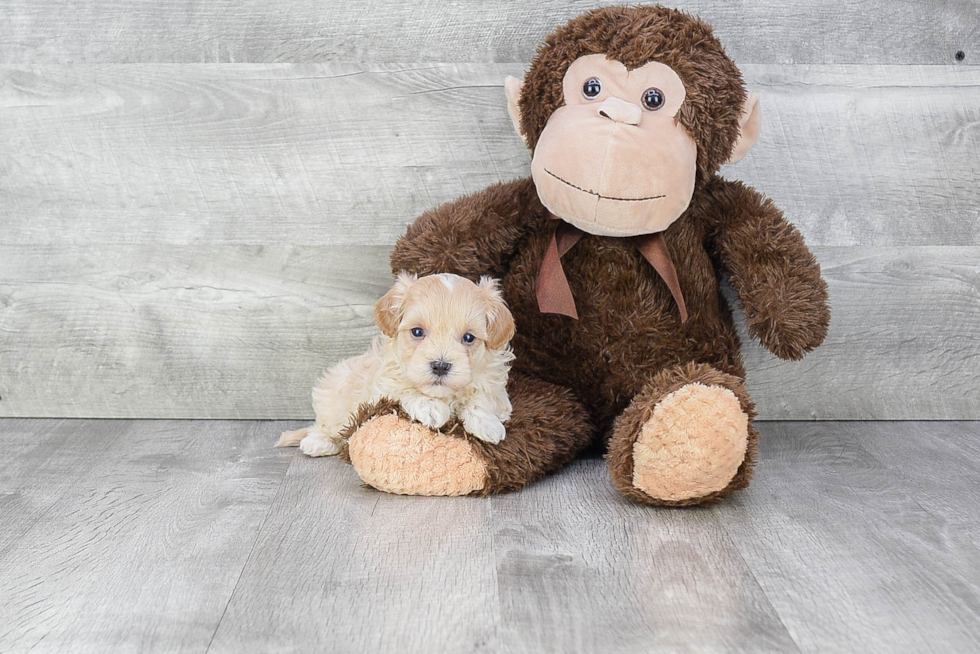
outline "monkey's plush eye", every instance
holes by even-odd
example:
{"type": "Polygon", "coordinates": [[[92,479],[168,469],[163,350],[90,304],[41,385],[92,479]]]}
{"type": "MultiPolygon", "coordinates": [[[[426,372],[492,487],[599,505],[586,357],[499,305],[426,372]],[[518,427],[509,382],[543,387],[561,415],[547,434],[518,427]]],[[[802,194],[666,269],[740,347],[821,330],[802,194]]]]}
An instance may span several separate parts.
{"type": "Polygon", "coordinates": [[[476,339],[476,337],[471,333],[465,333],[462,339],[464,343],[469,344],[473,343],[476,339]]]}
{"type": "Polygon", "coordinates": [[[592,77],[587,80],[583,86],[583,95],[588,99],[595,99],[601,92],[601,83],[598,78],[592,77]]]}
{"type": "Polygon", "coordinates": [[[422,338],[424,335],[424,331],[422,328],[416,327],[411,330],[411,334],[416,338],[422,338]]]}
{"type": "Polygon", "coordinates": [[[644,91],[642,98],[643,105],[650,111],[655,111],[661,108],[665,103],[665,97],[662,91],[656,88],[651,88],[644,91]]]}

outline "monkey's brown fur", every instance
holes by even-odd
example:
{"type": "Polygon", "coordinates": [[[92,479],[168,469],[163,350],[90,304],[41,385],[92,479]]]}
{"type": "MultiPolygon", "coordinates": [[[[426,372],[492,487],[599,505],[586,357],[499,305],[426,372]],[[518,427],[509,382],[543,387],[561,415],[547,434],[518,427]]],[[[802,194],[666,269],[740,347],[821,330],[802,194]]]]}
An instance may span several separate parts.
{"type": "MultiPolygon", "coordinates": [[[[517,356],[510,391],[515,410],[505,440],[496,446],[470,439],[475,450],[486,459],[489,479],[485,493],[512,490],[562,466],[592,443],[605,444],[611,477],[624,495],[640,503],[675,504],[710,504],[749,484],[758,434],[749,422],[748,451],[736,475],[724,490],[680,502],[652,498],[633,486],[633,442],[659,399],[692,380],[732,390],[750,420],[755,412],[743,384],[745,373],[730,309],[718,286],[726,272],[744,308],[749,333],[781,358],[798,359],[824,341],[829,321],[826,287],[817,263],[799,233],[770,201],[749,187],[717,177],[718,167],[729,157],[738,134],[740,109],[746,96],[740,74],[705,24],[681,12],[658,7],[597,9],[575,19],[548,37],[530,66],[521,96],[521,128],[532,150],[550,114],[562,103],[562,79],[568,66],[582,54],[605,53],[633,69],[653,60],[668,64],[681,78],[688,94],[678,117],[698,146],[696,187],[689,208],[665,233],[691,318],[683,325],[668,287],[628,241],[587,235],[561,260],[579,312],[579,320],[539,312],[534,289],[539,268],[558,221],[549,219],[530,178],[499,184],[421,215],[398,242],[392,255],[392,270],[425,274],[452,272],[475,280],[486,273],[500,278],[518,329],[513,345],[517,356]]],[[[359,415],[355,426],[391,407],[382,406],[359,415]]]]}

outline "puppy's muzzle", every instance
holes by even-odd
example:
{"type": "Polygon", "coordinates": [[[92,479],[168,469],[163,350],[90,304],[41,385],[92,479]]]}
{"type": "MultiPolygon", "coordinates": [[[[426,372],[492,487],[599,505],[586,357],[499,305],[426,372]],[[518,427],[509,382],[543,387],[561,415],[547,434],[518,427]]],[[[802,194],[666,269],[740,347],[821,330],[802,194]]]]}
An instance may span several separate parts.
{"type": "Polygon", "coordinates": [[[439,378],[446,376],[452,370],[452,364],[449,362],[442,359],[430,362],[430,367],[434,375],[439,378]]]}

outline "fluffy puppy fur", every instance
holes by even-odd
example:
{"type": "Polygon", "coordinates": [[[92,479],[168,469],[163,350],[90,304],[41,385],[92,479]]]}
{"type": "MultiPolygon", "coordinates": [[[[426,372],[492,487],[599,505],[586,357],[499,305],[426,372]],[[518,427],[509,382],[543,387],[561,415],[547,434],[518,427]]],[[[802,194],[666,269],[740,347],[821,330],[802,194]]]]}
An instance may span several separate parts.
{"type": "Polygon", "coordinates": [[[298,446],[309,456],[337,455],[343,445],[340,433],[359,406],[386,397],[398,403],[411,418],[433,429],[440,428],[456,416],[470,434],[488,443],[499,443],[505,436],[504,422],[510,418],[512,407],[506,391],[509,367],[514,357],[508,344],[514,333],[514,321],[495,280],[483,276],[477,284],[454,274],[438,274],[420,278],[403,272],[375,307],[374,317],[383,334],[374,339],[368,352],[336,364],[321,377],[311,393],[317,423],[301,430],[284,432],[276,446],[298,446]]]}

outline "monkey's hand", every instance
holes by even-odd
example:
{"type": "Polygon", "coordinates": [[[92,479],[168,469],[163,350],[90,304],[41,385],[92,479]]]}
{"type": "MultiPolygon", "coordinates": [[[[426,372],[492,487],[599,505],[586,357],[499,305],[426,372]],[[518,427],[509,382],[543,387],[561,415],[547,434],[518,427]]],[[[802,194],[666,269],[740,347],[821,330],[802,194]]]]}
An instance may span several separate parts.
{"type": "Polygon", "coordinates": [[[822,343],[827,334],[830,317],[826,282],[821,277],[819,265],[797,229],[784,219],[781,211],[768,199],[738,182],[715,180],[709,185],[717,220],[714,238],[715,255],[730,274],[731,285],[736,290],[745,312],[749,334],[758,339],[767,349],[780,358],[798,360],[822,343]]]}
{"type": "Polygon", "coordinates": [[[805,275],[794,275],[792,271],[771,269],[754,271],[737,280],[732,274],[732,286],[737,286],[746,317],[749,334],[756,338],[772,353],[783,359],[798,360],[821,344],[827,334],[830,315],[828,306],[826,285],[819,276],[819,268],[816,277],[805,275]]]}

